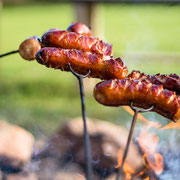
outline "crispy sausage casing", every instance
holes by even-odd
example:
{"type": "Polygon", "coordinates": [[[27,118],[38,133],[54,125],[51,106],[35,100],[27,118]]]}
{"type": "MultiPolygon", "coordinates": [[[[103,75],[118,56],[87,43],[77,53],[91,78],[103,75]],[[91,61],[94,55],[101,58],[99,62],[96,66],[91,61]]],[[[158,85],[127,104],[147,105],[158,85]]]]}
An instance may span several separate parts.
{"type": "Polygon", "coordinates": [[[105,60],[102,58],[106,57],[100,54],[94,54],[87,52],[83,50],[68,49],[54,48],[43,48],[36,54],[36,58],[39,63],[52,68],[59,69],[67,71],[69,71],[68,63],[69,64],[70,63],[74,71],[75,71],[80,74],[86,74],[90,69],[91,71],[89,77],[104,79],[115,79],[113,78],[121,79],[125,78],[127,74],[127,68],[123,62],[120,58],[114,59],[113,58],[108,56],[111,59],[105,60]]]}
{"type": "Polygon", "coordinates": [[[112,56],[112,45],[104,42],[101,40],[100,40],[97,38],[85,35],[82,35],[72,32],[65,31],[54,29],[46,32],[42,37],[42,44],[46,47],[58,47],[66,49],[72,49],[83,50],[91,52],[98,53],[110,56],[111,54],[112,56]]]}
{"type": "Polygon", "coordinates": [[[144,73],[139,72],[141,71],[132,71],[128,76],[128,78],[136,80],[147,81],[147,82],[151,82],[152,84],[161,85],[163,86],[163,88],[173,91],[175,91],[177,95],[180,95],[180,78],[179,76],[175,74],[165,75],[158,74],[154,75],[150,76],[152,75],[147,75],[144,73]]]}
{"type": "Polygon", "coordinates": [[[94,96],[97,101],[102,104],[108,106],[113,106],[130,105],[131,101],[133,101],[133,105],[137,107],[144,108],[148,108],[154,105],[154,107],[152,111],[156,112],[165,117],[173,121],[176,121],[180,119],[180,100],[178,96],[173,92],[168,90],[163,89],[163,86],[159,85],[154,85],[150,83],[136,80],[125,79],[123,80],[113,80],[105,81],[98,83],[95,87],[94,92],[94,96]]]}
{"type": "Polygon", "coordinates": [[[67,29],[67,31],[72,32],[73,32],[83,35],[92,36],[92,33],[88,26],[84,25],[86,24],[78,23],[72,23],[67,29]]]}

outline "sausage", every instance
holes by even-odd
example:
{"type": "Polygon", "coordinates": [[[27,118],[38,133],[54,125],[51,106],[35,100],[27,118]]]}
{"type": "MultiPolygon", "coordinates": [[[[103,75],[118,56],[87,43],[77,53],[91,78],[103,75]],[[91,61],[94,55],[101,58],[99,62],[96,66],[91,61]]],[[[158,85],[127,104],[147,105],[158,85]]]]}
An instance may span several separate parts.
{"type": "Polygon", "coordinates": [[[91,70],[89,77],[104,79],[115,79],[113,78],[121,79],[126,77],[127,73],[127,68],[126,66],[120,58],[115,58],[107,56],[104,56],[100,54],[95,54],[81,50],[72,49],[50,48],[42,48],[36,55],[36,59],[39,63],[51,68],[64,70],[65,71],[70,71],[68,64],[70,63],[74,71],[80,74],[87,74],[88,70],[91,70]]]}
{"type": "Polygon", "coordinates": [[[132,80],[125,78],[127,79],[119,80],[114,80],[104,81],[97,84],[94,89],[94,96],[97,101],[101,104],[108,106],[113,106],[130,105],[131,101],[133,101],[133,105],[136,107],[143,108],[148,108],[154,105],[153,109],[151,110],[173,121],[176,121],[180,119],[180,101],[179,97],[175,94],[175,92],[164,89],[162,85],[155,85],[151,83],[147,82],[143,82],[138,80],[132,80]]]}
{"type": "Polygon", "coordinates": [[[36,53],[41,49],[41,43],[39,41],[40,37],[36,36],[32,36],[34,37],[31,37],[22,42],[19,47],[19,53],[23,59],[24,58],[26,60],[34,60],[35,58],[36,53]]]}
{"type": "Polygon", "coordinates": [[[58,47],[66,49],[72,49],[83,50],[95,53],[99,53],[104,55],[108,55],[108,56],[112,55],[112,45],[104,42],[101,40],[100,40],[97,38],[85,35],[82,35],[72,32],[65,31],[54,29],[46,32],[42,37],[42,44],[46,47],[58,47]]]}
{"type": "Polygon", "coordinates": [[[84,25],[86,24],[78,23],[72,23],[67,29],[67,31],[72,32],[73,32],[83,35],[92,36],[92,33],[88,26],[84,25]]]}
{"type": "Polygon", "coordinates": [[[147,75],[144,73],[139,72],[141,71],[135,71],[135,70],[131,72],[128,76],[128,78],[136,80],[147,81],[147,82],[151,82],[152,84],[161,85],[163,86],[163,88],[173,91],[175,91],[177,95],[180,95],[180,77],[176,74],[164,75],[158,74],[150,76],[152,75],[147,75]]]}

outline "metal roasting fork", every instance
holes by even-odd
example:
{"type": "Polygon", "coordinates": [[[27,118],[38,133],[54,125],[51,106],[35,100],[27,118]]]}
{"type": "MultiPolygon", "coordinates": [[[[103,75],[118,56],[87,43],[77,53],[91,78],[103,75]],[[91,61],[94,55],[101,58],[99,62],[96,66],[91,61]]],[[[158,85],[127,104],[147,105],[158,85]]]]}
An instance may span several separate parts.
{"type": "Polygon", "coordinates": [[[86,117],[86,110],[85,106],[84,91],[83,82],[83,78],[86,78],[91,72],[89,69],[88,72],[86,75],[80,75],[74,72],[74,71],[71,66],[71,64],[68,64],[68,65],[70,69],[70,70],[74,76],[78,79],[79,83],[80,94],[81,102],[82,117],[83,121],[84,129],[84,137],[85,151],[86,167],[86,179],[88,180],[92,180],[92,173],[91,156],[91,149],[89,137],[87,128],[86,117]]]}
{"type": "Polygon", "coordinates": [[[123,167],[124,164],[128,153],[129,147],[132,137],[136,123],[138,113],[142,113],[147,112],[153,109],[154,107],[154,105],[153,105],[149,108],[148,109],[144,109],[144,110],[133,107],[133,101],[131,101],[130,107],[134,112],[133,119],[131,125],[131,126],[128,137],[126,145],[124,152],[121,166],[118,169],[118,171],[117,175],[116,180],[120,180],[120,177],[122,173],[123,167]]]}

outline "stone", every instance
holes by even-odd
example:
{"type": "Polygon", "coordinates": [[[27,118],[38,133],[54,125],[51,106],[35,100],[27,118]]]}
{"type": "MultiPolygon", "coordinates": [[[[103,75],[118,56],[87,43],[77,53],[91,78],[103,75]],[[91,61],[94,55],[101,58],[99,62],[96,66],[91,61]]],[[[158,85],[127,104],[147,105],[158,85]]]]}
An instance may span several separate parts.
{"type": "Polygon", "coordinates": [[[0,121],[0,166],[2,170],[8,173],[21,171],[20,170],[19,168],[24,164],[28,162],[31,158],[32,153],[33,151],[34,139],[33,135],[24,129],[18,126],[14,125],[11,124],[4,121],[0,121]]]}
{"type": "MultiPolygon", "coordinates": [[[[116,165],[117,167],[118,152],[120,148],[124,150],[126,144],[128,133],[126,129],[108,122],[104,122],[99,120],[93,120],[88,118],[87,121],[89,136],[90,136],[92,157],[92,162],[93,170],[102,177],[105,177],[117,171],[116,165]]],[[[85,155],[84,151],[83,130],[83,122],[81,118],[77,118],[68,122],[61,126],[55,135],[51,137],[47,144],[45,149],[44,149],[37,155],[41,158],[46,157],[53,157],[57,159],[65,161],[66,160],[75,163],[79,164],[84,171],[85,167],[85,155]]],[[[142,158],[137,147],[132,140],[126,162],[136,171],[144,166],[142,158]]]]}

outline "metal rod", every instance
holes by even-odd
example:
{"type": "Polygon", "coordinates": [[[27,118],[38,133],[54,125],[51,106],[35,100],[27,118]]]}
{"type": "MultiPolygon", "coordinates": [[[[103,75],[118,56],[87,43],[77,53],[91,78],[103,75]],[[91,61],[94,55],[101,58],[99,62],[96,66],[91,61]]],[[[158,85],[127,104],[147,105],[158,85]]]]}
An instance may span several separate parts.
{"type": "Polygon", "coordinates": [[[137,177],[140,173],[140,172],[145,170],[146,168],[145,167],[141,167],[136,173],[137,174],[133,174],[131,178],[131,180],[132,180],[137,177]]]}
{"type": "Polygon", "coordinates": [[[6,180],[7,178],[5,177],[7,177],[5,173],[3,171],[2,173],[2,180],[6,180]]]}
{"type": "Polygon", "coordinates": [[[3,54],[1,54],[0,57],[1,58],[5,56],[6,56],[20,52],[18,51],[20,50],[16,50],[3,54]]]}
{"type": "Polygon", "coordinates": [[[123,166],[126,159],[129,148],[130,142],[132,138],[133,133],[135,126],[137,118],[138,111],[136,110],[135,109],[133,119],[131,125],[130,131],[128,137],[125,149],[123,156],[121,167],[118,169],[118,173],[116,179],[117,180],[119,180],[120,176],[122,172],[123,166]]]}
{"type": "Polygon", "coordinates": [[[124,165],[129,149],[129,147],[132,137],[136,123],[138,113],[142,113],[147,112],[153,109],[154,107],[154,105],[147,109],[142,110],[134,108],[133,106],[133,102],[132,100],[130,106],[131,108],[134,112],[133,119],[131,125],[131,126],[128,137],[124,152],[122,162],[121,167],[119,167],[118,172],[116,179],[117,180],[121,179],[120,178],[121,172],[122,174],[123,166],[124,165]]]}
{"type": "Polygon", "coordinates": [[[86,110],[85,106],[84,91],[83,82],[83,78],[87,77],[90,73],[90,69],[86,75],[80,75],[74,72],[70,64],[68,65],[70,69],[70,70],[74,76],[78,79],[79,83],[80,92],[81,104],[82,115],[84,128],[84,135],[85,151],[86,167],[86,179],[88,180],[92,180],[92,173],[91,156],[91,149],[89,137],[87,128],[86,117],[86,110]]]}

